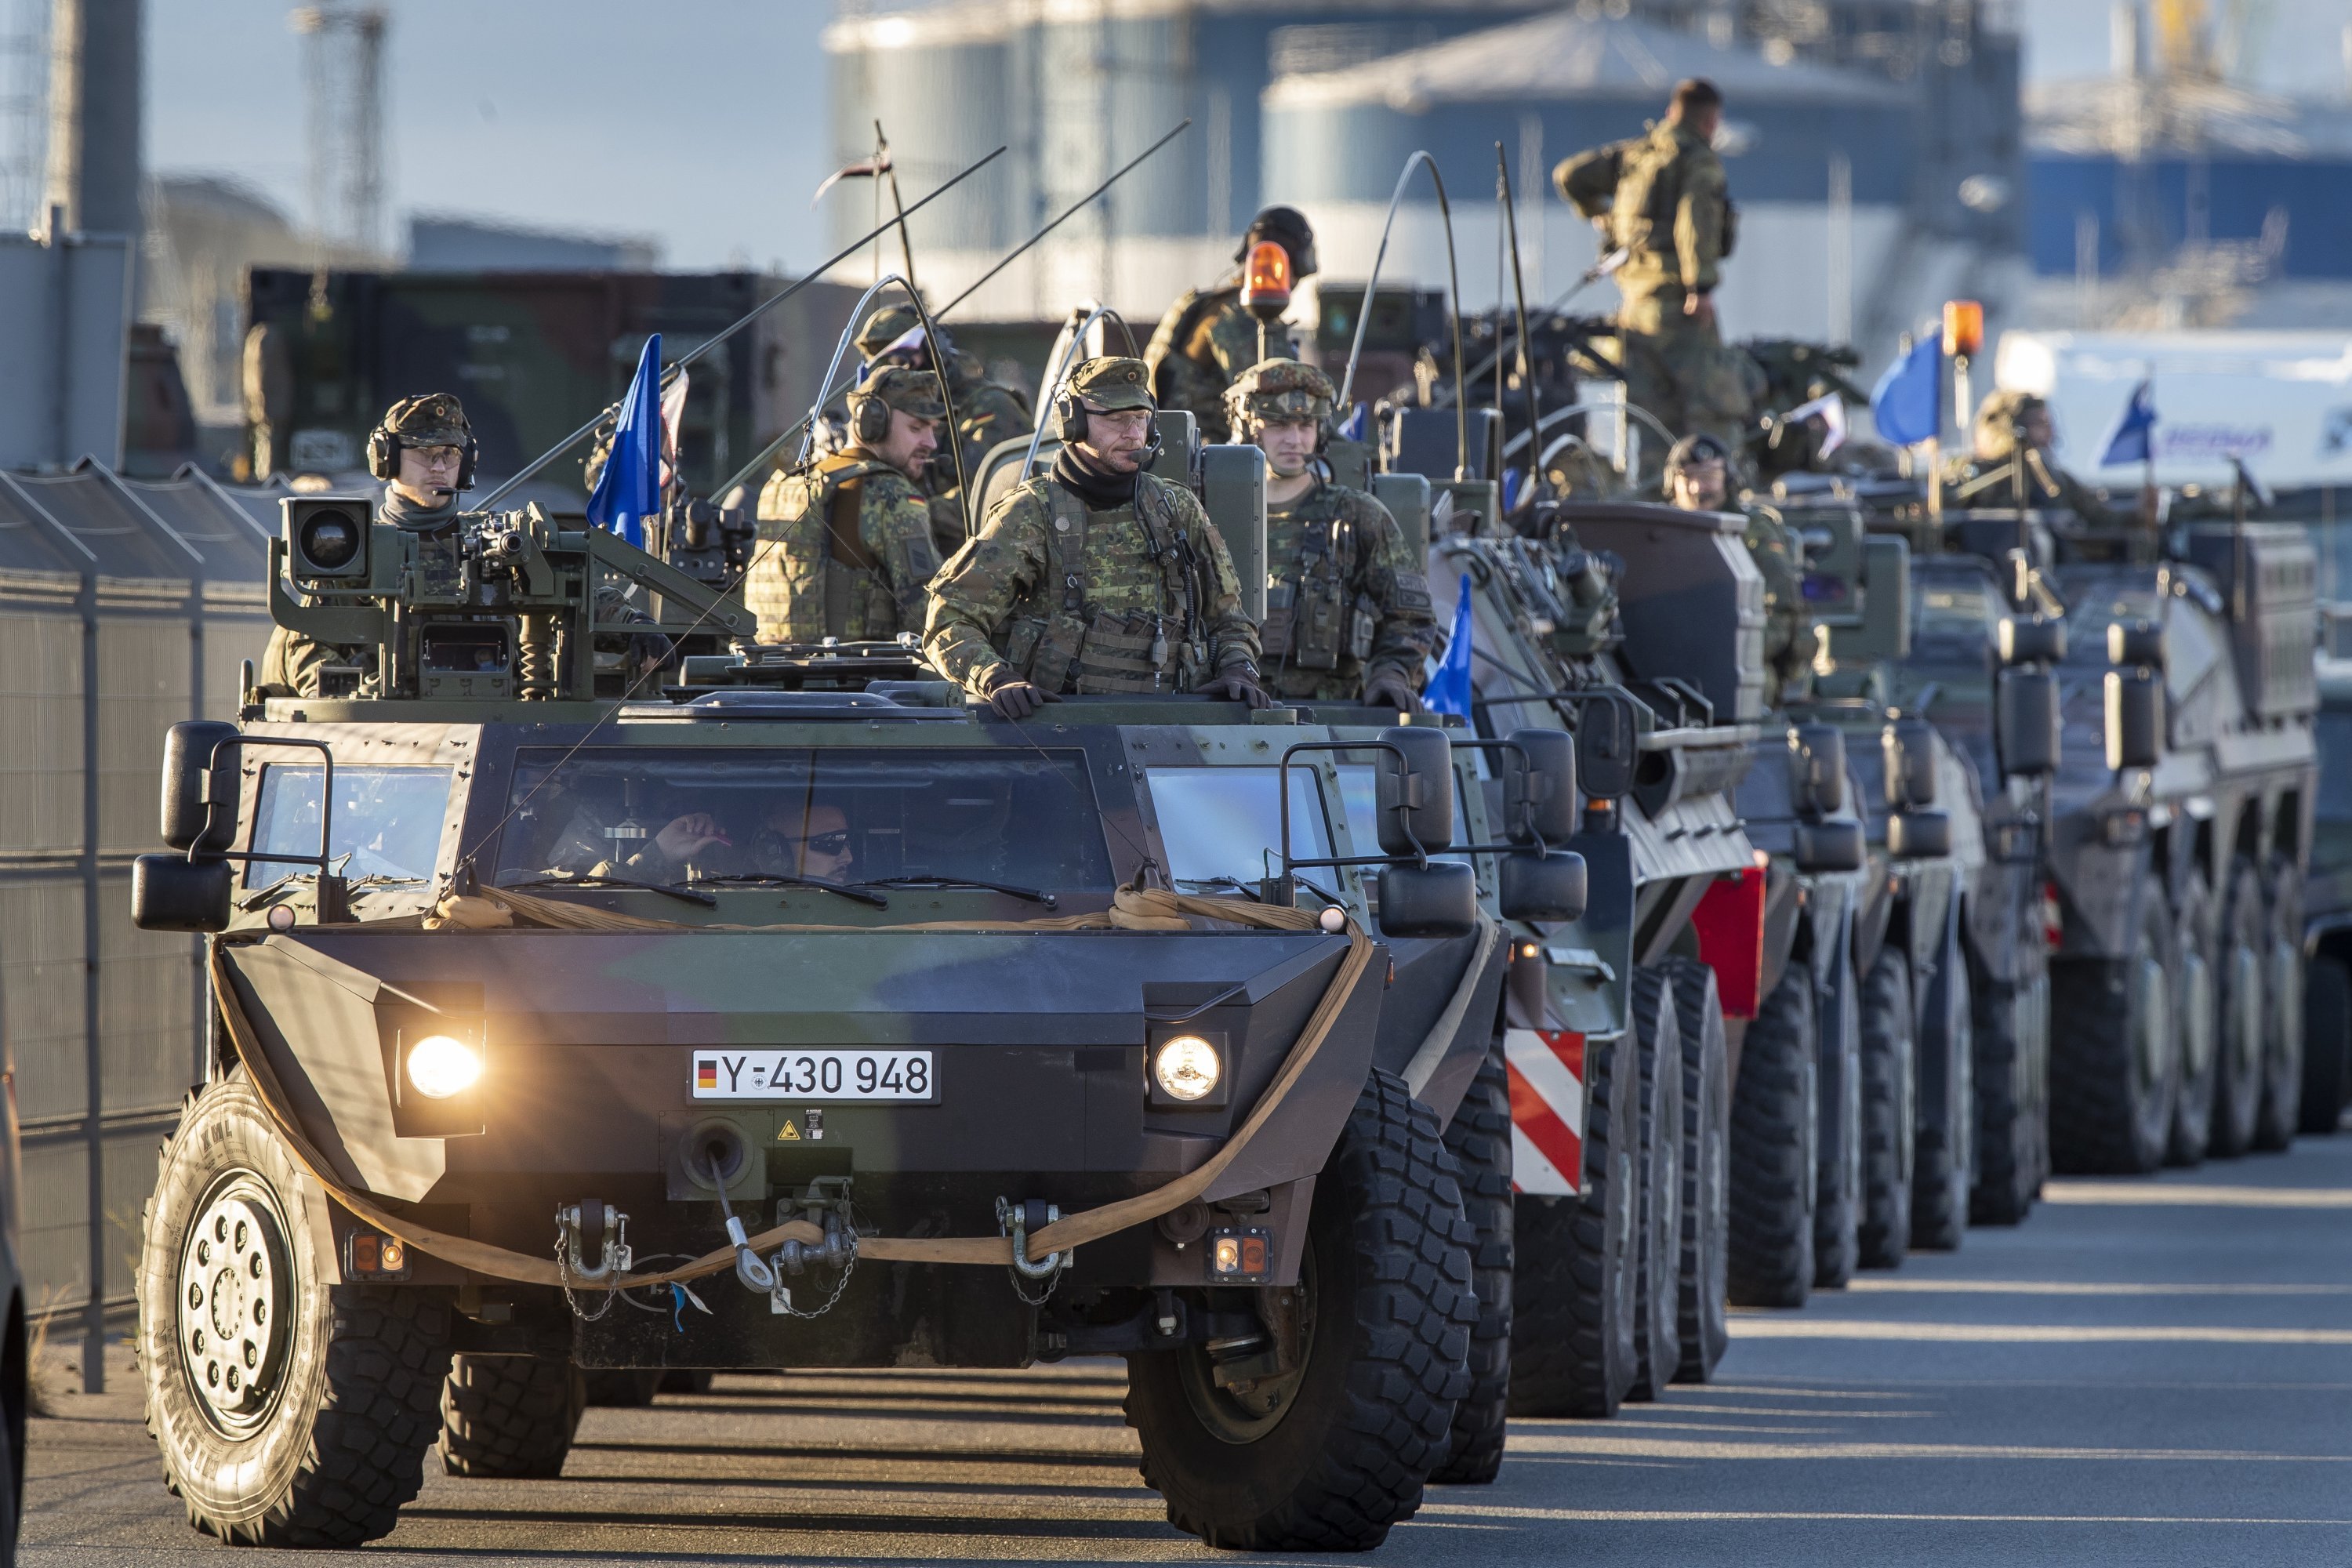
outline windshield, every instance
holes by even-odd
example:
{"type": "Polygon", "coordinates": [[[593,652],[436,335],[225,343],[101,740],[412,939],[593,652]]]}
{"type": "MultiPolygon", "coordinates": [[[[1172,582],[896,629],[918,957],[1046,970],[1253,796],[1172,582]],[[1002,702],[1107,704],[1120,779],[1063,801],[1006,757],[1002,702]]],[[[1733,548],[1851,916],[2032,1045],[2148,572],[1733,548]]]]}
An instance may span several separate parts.
{"type": "MultiPolygon", "coordinates": [[[[1148,782],[1173,884],[1181,891],[1200,891],[1239,883],[1254,887],[1260,879],[1279,874],[1281,864],[1281,824],[1276,767],[1173,767],[1150,772],[1148,782]]],[[[1291,855],[1296,858],[1328,858],[1331,853],[1316,772],[1308,766],[1289,769],[1291,855]]]]}
{"type": "MultiPolygon", "coordinates": [[[[354,879],[373,878],[389,881],[421,881],[434,875],[447,812],[452,771],[447,767],[336,767],[331,854],[335,873],[354,879]]],[[[311,856],[319,850],[322,765],[313,764],[266,764],[260,779],[251,849],[257,854],[311,856]]],[[[282,861],[248,861],[244,880],[248,888],[274,882],[303,868],[282,861]]]]}
{"type": "Polygon", "coordinates": [[[600,876],[662,883],[729,879],[808,879],[849,883],[913,877],[1003,882],[1049,890],[1108,890],[1113,876],[1082,757],[1074,753],[634,747],[583,750],[547,780],[562,752],[533,749],[520,752],[513,788],[514,816],[501,836],[499,881],[506,886],[546,877],[600,876]]]}

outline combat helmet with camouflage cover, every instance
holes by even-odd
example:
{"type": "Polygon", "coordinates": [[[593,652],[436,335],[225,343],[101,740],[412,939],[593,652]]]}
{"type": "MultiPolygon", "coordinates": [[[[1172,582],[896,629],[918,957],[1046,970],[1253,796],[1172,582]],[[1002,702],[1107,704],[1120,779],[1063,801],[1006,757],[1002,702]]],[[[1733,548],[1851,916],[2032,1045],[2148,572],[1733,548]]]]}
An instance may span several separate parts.
{"type": "Polygon", "coordinates": [[[861,356],[870,363],[922,326],[923,317],[910,305],[900,303],[879,308],[868,316],[855,341],[855,345],[861,356]]]}
{"type": "Polygon", "coordinates": [[[1247,368],[1223,394],[1227,415],[1236,435],[1268,422],[1310,419],[1320,427],[1328,426],[1336,406],[1337,391],[1323,371],[1293,359],[1268,359],[1247,368]]]}
{"type": "Polygon", "coordinates": [[[2014,452],[2020,426],[2029,416],[2047,406],[2045,399],[2026,392],[2004,389],[1989,394],[1979,405],[1972,428],[1973,452],[1978,458],[2005,459],[2014,452]]]}

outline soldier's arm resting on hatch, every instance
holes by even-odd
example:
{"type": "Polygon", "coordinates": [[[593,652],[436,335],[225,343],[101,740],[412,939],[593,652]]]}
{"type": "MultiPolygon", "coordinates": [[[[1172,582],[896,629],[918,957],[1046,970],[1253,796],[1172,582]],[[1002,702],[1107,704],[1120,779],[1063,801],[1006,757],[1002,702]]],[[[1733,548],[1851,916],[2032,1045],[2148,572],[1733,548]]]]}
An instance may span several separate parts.
{"type": "Polygon", "coordinates": [[[933,535],[931,509],[908,481],[891,474],[870,477],[862,489],[858,527],[864,546],[884,564],[902,629],[917,629],[923,626],[929,607],[927,585],[939,571],[939,558],[933,535]]]}
{"type": "Polygon", "coordinates": [[[1585,219],[1598,218],[1611,211],[1622,168],[1622,143],[1589,151],[1563,161],[1553,169],[1552,179],[1558,192],[1585,219]]]}
{"type": "Polygon", "coordinates": [[[1676,209],[1675,237],[1681,279],[1687,291],[1706,293],[1718,286],[1727,184],[1720,164],[1707,158],[1692,170],[1676,209]]]}
{"type": "Polygon", "coordinates": [[[1402,675],[1409,689],[1421,689],[1426,658],[1436,650],[1437,632],[1423,563],[1415,561],[1392,514],[1377,499],[1365,497],[1354,523],[1359,539],[1364,542],[1360,588],[1379,609],[1372,649],[1365,661],[1364,680],[1368,689],[1383,670],[1395,669],[1402,675]]]}
{"type": "Polygon", "coordinates": [[[978,536],[967,542],[931,582],[923,642],[926,655],[943,675],[976,695],[985,695],[1010,668],[992,646],[1014,606],[1044,576],[1047,553],[1043,506],[1025,487],[1001,500],[991,511],[978,536]]]}

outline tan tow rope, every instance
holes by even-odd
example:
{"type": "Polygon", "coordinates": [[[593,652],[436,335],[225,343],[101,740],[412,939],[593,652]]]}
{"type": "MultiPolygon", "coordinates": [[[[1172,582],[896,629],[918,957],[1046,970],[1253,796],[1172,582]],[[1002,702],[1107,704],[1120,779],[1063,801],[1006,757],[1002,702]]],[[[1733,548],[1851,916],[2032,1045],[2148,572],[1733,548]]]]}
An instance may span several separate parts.
{"type": "MultiPolygon", "coordinates": [[[[240,1002],[215,942],[211,952],[215,993],[236,1052],[266,1110],[298,1162],[332,1197],[362,1220],[416,1248],[475,1273],[526,1284],[613,1289],[654,1287],[699,1279],[733,1267],[738,1251],[730,1243],[677,1268],[589,1282],[569,1275],[555,1261],[431,1229],[391,1214],[342,1182],[308,1138],[240,1002]]],[[[693,931],[716,929],[784,931],[1078,931],[1109,929],[1188,929],[1183,917],[1197,916],[1272,931],[1319,930],[1318,912],[1153,889],[1121,889],[1111,910],[1031,921],[947,922],[875,928],[691,926],[617,915],[506,891],[443,901],[436,929],[482,929],[487,905],[507,907],[506,925],[516,914],[579,930],[693,931]]],[[[1349,950],[1273,1082],[1242,1126],[1202,1165],[1160,1188],[1055,1221],[1026,1237],[1032,1262],[1158,1218],[1197,1198],[1243,1153],[1307,1073],[1370,966],[1374,943],[1351,919],[1344,927],[1349,950]]],[[[882,1261],[1010,1266],[1013,1240],[1000,1237],[858,1238],[857,1257],[882,1261]]],[[[792,1240],[820,1246],[826,1237],[811,1221],[793,1220],[751,1237],[748,1244],[756,1253],[792,1240]]]]}

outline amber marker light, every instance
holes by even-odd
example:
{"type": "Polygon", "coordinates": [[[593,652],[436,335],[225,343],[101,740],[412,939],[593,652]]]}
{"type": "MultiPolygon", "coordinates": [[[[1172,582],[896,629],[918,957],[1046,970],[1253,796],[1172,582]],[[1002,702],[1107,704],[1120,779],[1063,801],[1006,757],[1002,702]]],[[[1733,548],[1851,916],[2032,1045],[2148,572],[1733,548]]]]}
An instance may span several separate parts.
{"type": "Polygon", "coordinates": [[[1271,320],[1280,315],[1287,307],[1292,294],[1292,261],[1287,252],[1277,241],[1262,240],[1250,248],[1239,300],[1244,308],[1263,319],[1271,320]]]}
{"type": "Polygon", "coordinates": [[[1983,307],[1978,300],[1947,300],[1943,307],[1943,353],[1948,356],[1974,358],[1980,353],[1984,330],[1983,307]]]}

